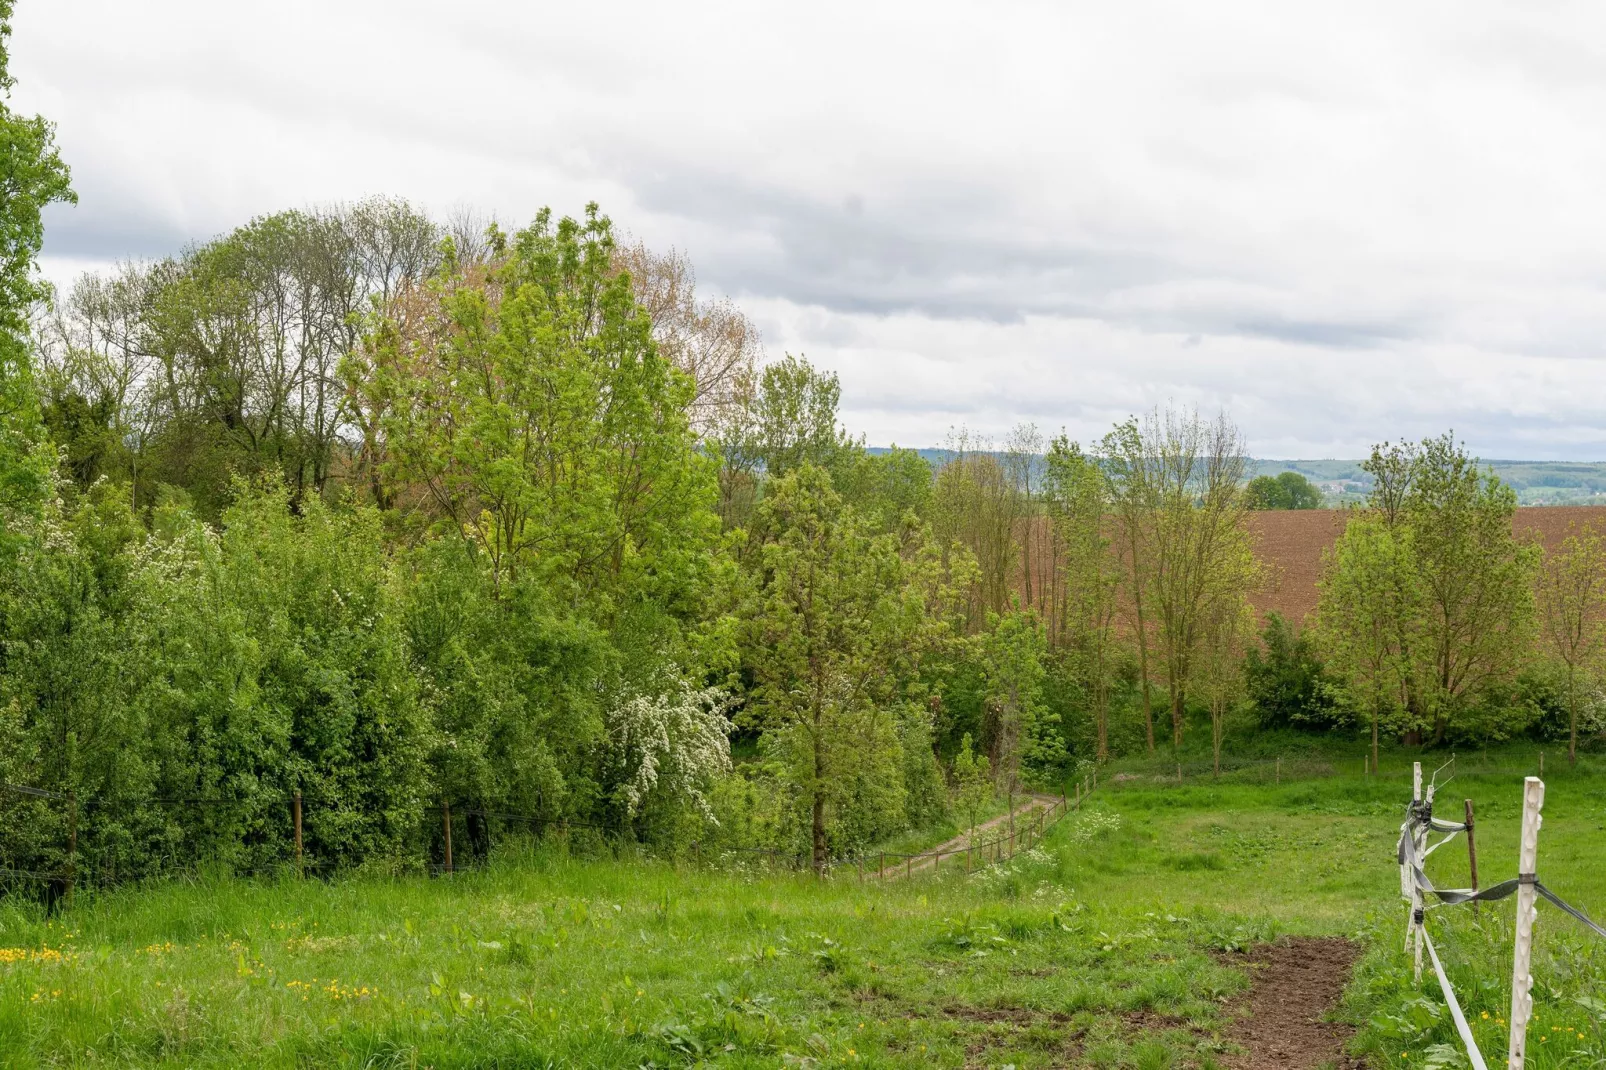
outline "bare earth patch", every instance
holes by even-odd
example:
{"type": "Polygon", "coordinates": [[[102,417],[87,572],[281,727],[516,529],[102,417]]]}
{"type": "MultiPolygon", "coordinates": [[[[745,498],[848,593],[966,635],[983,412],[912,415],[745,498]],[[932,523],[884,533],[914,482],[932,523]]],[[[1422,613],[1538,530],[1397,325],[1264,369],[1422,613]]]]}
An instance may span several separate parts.
{"type": "Polygon", "coordinates": [[[1349,1026],[1325,1020],[1330,1011],[1338,1004],[1360,949],[1343,938],[1293,938],[1274,944],[1261,945],[1232,960],[1248,966],[1253,982],[1241,1015],[1229,1030],[1226,1038],[1246,1050],[1244,1054],[1230,1056],[1223,1062],[1235,1070],[1318,1070],[1322,1068],[1362,1068],[1366,1064],[1345,1054],[1345,1043],[1353,1031],[1349,1026]]]}

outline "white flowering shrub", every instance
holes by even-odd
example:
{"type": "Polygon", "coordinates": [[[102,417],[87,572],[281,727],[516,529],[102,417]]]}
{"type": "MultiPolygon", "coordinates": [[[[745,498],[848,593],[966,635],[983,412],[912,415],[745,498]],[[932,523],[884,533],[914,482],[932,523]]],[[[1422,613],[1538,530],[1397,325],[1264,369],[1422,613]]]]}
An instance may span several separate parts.
{"type": "Polygon", "coordinates": [[[635,695],[614,706],[606,715],[607,738],[613,764],[620,777],[617,793],[632,816],[638,812],[651,794],[689,801],[708,821],[716,821],[707,796],[715,782],[731,770],[729,736],[734,726],[727,715],[729,695],[717,686],[698,689],[679,679],[667,694],[635,695]]]}

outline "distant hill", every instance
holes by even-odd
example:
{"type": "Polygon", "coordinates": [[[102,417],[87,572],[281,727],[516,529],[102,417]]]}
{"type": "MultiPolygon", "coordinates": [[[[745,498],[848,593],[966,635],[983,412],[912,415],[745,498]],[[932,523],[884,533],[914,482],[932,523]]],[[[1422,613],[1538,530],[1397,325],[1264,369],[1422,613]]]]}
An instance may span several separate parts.
{"type": "MultiPolygon", "coordinates": [[[[1606,505],[1606,462],[1571,462],[1504,460],[1488,460],[1483,463],[1517,492],[1519,502],[1524,505],[1606,505]]],[[[1323,490],[1329,505],[1341,505],[1360,501],[1371,490],[1371,477],[1360,468],[1361,460],[1334,459],[1256,459],[1250,460],[1248,476],[1277,474],[1286,470],[1303,474],[1323,490]]],[[[936,469],[953,457],[953,451],[940,448],[923,448],[915,451],[936,469]]],[[[886,448],[870,447],[872,453],[886,453],[886,448]]]]}

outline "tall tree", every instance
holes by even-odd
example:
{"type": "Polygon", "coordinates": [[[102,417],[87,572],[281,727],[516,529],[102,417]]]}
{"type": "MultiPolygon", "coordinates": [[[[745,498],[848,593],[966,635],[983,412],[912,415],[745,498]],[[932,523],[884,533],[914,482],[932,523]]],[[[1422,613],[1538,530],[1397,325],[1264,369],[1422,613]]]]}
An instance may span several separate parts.
{"type": "Polygon", "coordinates": [[[1109,480],[1118,551],[1123,564],[1126,593],[1138,650],[1139,684],[1144,715],[1147,749],[1152,753],[1156,746],[1150,661],[1152,610],[1150,588],[1154,567],[1151,551],[1159,509],[1159,475],[1157,461],[1135,417],[1119,424],[1102,439],[1097,461],[1109,480]]]}
{"type": "Polygon", "coordinates": [[[1095,728],[1095,755],[1100,762],[1109,759],[1109,719],[1115,625],[1119,607],[1120,562],[1111,545],[1108,520],[1108,483],[1096,460],[1062,434],[1053,440],[1045,459],[1044,494],[1058,549],[1058,605],[1052,608],[1058,632],[1057,644],[1074,665],[1074,671],[1091,706],[1095,728]]]}
{"type": "Polygon", "coordinates": [[[1167,683],[1174,747],[1181,747],[1184,728],[1186,695],[1209,608],[1214,601],[1241,602],[1257,582],[1257,567],[1243,522],[1245,503],[1241,488],[1245,454],[1241,435],[1224,415],[1208,422],[1192,411],[1154,411],[1144,420],[1140,447],[1150,467],[1153,515],[1146,525],[1149,598],[1154,608],[1156,636],[1167,683]]]}
{"type": "Polygon", "coordinates": [[[1580,528],[1572,524],[1565,539],[1557,549],[1546,555],[1539,573],[1538,606],[1543,637],[1552,654],[1565,666],[1569,723],[1569,762],[1576,765],[1579,712],[1579,677],[1588,675],[1597,667],[1606,628],[1606,540],[1593,524],[1580,528]]]}
{"type": "Polygon", "coordinates": [[[10,106],[9,95],[14,82],[9,70],[9,42],[14,0],[0,0],[0,163],[0,531],[13,537],[24,517],[31,517],[46,493],[51,464],[49,453],[43,446],[31,361],[30,317],[35,305],[49,294],[37,275],[37,257],[43,241],[43,208],[52,203],[77,201],[70,187],[70,173],[57,151],[54,126],[42,117],[17,115],[10,106]]]}
{"type": "Polygon", "coordinates": [[[1538,547],[1521,542],[1513,535],[1512,522],[1517,503],[1515,492],[1490,472],[1485,474],[1450,434],[1424,440],[1416,456],[1401,516],[1411,532],[1413,556],[1422,586],[1420,640],[1411,652],[1416,667],[1411,678],[1420,684],[1423,709],[1437,743],[1443,741],[1450,724],[1469,696],[1486,686],[1514,676],[1532,642],[1535,610],[1533,582],[1540,555],[1538,547]]]}
{"type": "Polygon", "coordinates": [[[1371,762],[1377,769],[1380,731],[1386,710],[1403,709],[1408,700],[1414,632],[1420,626],[1423,599],[1408,527],[1390,525],[1381,510],[1351,518],[1341,538],[1324,555],[1324,568],[1318,587],[1316,639],[1351,706],[1368,713],[1371,731],[1371,762]]]}
{"type": "Polygon", "coordinates": [[[759,524],[768,537],[760,552],[761,582],[746,624],[748,657],[758,684],[753,714],[786,763],[789,778],[808,806],[813,867],[822,871],[829,857],[831,816],[865,780],[884,785],[878,795],[888,804],[901,805],[901,750],[897,711],[920,654],[941,639],[948,623],[930,607],[945,602],[934,559],[923,539],[871,534],[852,508],[844,505],[823,469],[807,463],[774,482],[761,505],[759,524]]]}

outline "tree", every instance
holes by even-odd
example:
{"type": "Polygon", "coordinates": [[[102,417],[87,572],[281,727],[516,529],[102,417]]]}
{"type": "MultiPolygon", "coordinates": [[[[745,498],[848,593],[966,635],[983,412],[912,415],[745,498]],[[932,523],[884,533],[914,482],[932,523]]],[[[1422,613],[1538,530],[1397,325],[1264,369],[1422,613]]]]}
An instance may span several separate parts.
{"type": "Polygon", "coordinates": [[[1276,612],[1268,613],[1258,644],[1251,644],[1246,652],[1244,669],[1246,692],[1259,711],[1261,724],[1268,727],[1294,725],[1310,728],[1328,727],[1331,707],[1324,667],[1317,654],[1315,642],[1309,630],[1297,629],[1276,612]]]}
{"type": "Polygon", "coordinates": [[[1538,608],[1542,635],[1552,654],[1565,666],[1569,735],[1569,762],[1575,765],[1579,719],[1579,675],[1587,676],[1596,665],[1601,652],[1606,608],[1606,540],[1595,526],[1570,524],[1567,536],[1556,550],[1546,555],[1538,575],[1538,608]]]}
{"type": "Polygon", "coordinates": [[[37,303],[49,297],[47,286],[36,277],[37,257],[43,241],[43,209],[52,203],[75,202],[68,169],[57,153],[54,125],[39,116],[25,117],[12,112],[8,97],[14,81],[9,72],[9,39],[14,0],[0,0],[0,92],[6,99],[0,101],[0,530],[14,546],[20,527],[32,517],[48,491],[51,458],[43,442],[31,360],[30,317],[37,303]]]}
{"type": "Polygon", "coordinates": [[[1154,607],[1156,634],[1169,694],[1174,747],[1181,747],[1185,717],[1185,702],[1196,652],[1206,633],[1206,614],[1213,602],[1241,603],[1258,582],[1258,568],[1243,524],[1244,500],[1241,489],[1245,450],[1237,429],[1223,415],[1207,423],[1194,412],[1156,411],[1145,420],[1140,444],[1152,471],[1153,516],[1146,525],[1148,598],[1154,607]]]}
{"type": "MultiPolygon", "coordinates": [[[[1513,678],[1531,645],[1534,620],[1534,577],[1540,554],[1539,548],[1518,541],[1511,528],[1517,502],[1515,492],[1491,473],[1481,474],[1476,461],[1448,435],[1423,441],[1410,467],[1410,484],[1398,519],[1410,530],[1412,555],[1421,583],[1421,626],[1410,654],[1413,663],[1412,682],[1419,685],[1420,714],[1431,724],[1435,742],[1442,742],[1457,711],[1470,695],[1487,686],[1513,678]]],[[[1392,469],[1392,462],[1379,463],[1374,452],[1373,472],[1392,469]]]]}
{"type": "Polygon", "coordinates": [[[930,609],[950,601],[921,536],[871,535],[861,518],[839,498],[823,468],[806,463],[772,483],[760,508],[759,522],[767,540],[760,550],[760,585],[746,619],[746,652],[757,683],[752,714],[808,808],[812,860],[817,871],[827,865],[832,812],[850,801],[863,785],[873,786],[883,806],[901,806],[901,752],[896,713],[908,682],[918,678],[918,660],[941,640],[948,626],[945,616],[930,609]]]}
{"type": "Polygon", "coordinates": [[[1008,612],[1014,598],[1019,558],[1017,532],[1028,510],[1022,488],[1002,459],[987,449],[985,443],[962,431],[949,436],[949,459],[938,472],[933,497],[933,526],[941,539],[965,546],[975,558],[981,576],[973,592],[969,626],[972,632],[981,632],[987,625],[988,615],[1008,612]]]}
{"type": "Polygon", "coordinates": [[[1246,645],[1253,632],[1253,614],[1238,590],[1227,585],[1215,593],[1202,610],[1200,650],[1194,672],[1197,690],[1205,700],[1211,716],[1213,768],[1216,776],[1220,775],[1221,752],[1227,714],[1242,697],[1246,645]]]}
{"type": "Polygon", "coordinates": [[[1371,729],[1372,766],[1378,768],[1380,728],[1386,709],[1403,708],[1408,700],[1412,671],[1411,656],[1423,611],[1423,598],[1409,528],[1390,525],[1384,512],[1375,511],[1354,516],[1335,545],[1324,553],[1323,574],[1318,586],[1317,641],[1352,707],[1368,712],[1371,729]]]}
{"type": "Polygon", "coordinates": [[[657,254],[638,241],[615,248],[615,266],[629,274],[636,300],[648,316],[658,350],[695,385],[690,404],[691,422],[700,435],[711,433],[726,423],[732,409],[746,404],[764,354],[758,329],[729,298],[703,301],[696,292],[696,273],[688,257],[676,250],[657,254]]]}
{"type": "Polygon", "coordinates": [[[584,220],[552,221],[547,211],[514,238],[503,258],[486,272],[466,274],[454,263],[432,284],[438,299],[429,324],[407,332],[381,322],[373,327],[369,360],[392,383],[384,426],[392,478],[415,487],[428,514],[489,563],[495,585],[514,584],[527,572],[547,589],[603,607],[624,587],[638,583],[664,592],[702,572],[715,536],[713,468],[697,446],[686,414],[692,385],[659,355],[625,277],[612,270],[612,224],[591,205],[584,220]]]}
{"type": "Polygon", "coordinates": [[[1285,471],[1274,476],[1266,475],[1257,476],[1250,480],[1246,489],[1246,503],[1250,510],[1298,510],[1319,508],[1323,502],[1322,492],[1301,473],[1290,471],[1285,471]]]}
{"type": "Polygon", "coordinates": [[[1057,643],[1074,663],[1074,672],[1091,706],[1095,727],[1095,756],[1100,762],[1109,759],[1109,717],[1115,623],[1119,607],[1120,563],[1112,549],[1108,528],[1108,483],[1097,462],[1062,434],[1053,440],[1045,460],[1044,494],[1058,552],[1058,605],[1051,608],[1058,627],[1057,643]]]}
{"type": "Polygon", "coordinates": [[[1138,651],[1138,676],[1144,716],[1147,748],[1152,754],[1156,746],[1149,653],[1152,627],[1144,611],[1151,601],[1150,586],[1153,567],[1150,554],[1159,508],[1157,456],[1153,454],[1138,421],[1134,417],[1118,425],[1102,439],[1097,460],[1109,481],[1111,502],[1127,596],[1126,605],[1130,607],[1138,651]]]}
{"type": "Polygon", "coordinates": [[[995,783],[990,761],[986,755],[978,755],[974,752],[972,739],[969,733],[965,733],[953,761],[953,770],[956,804],[968,819],[968,831],[973,838],[979,813],[994,796],[995,783]]]}

